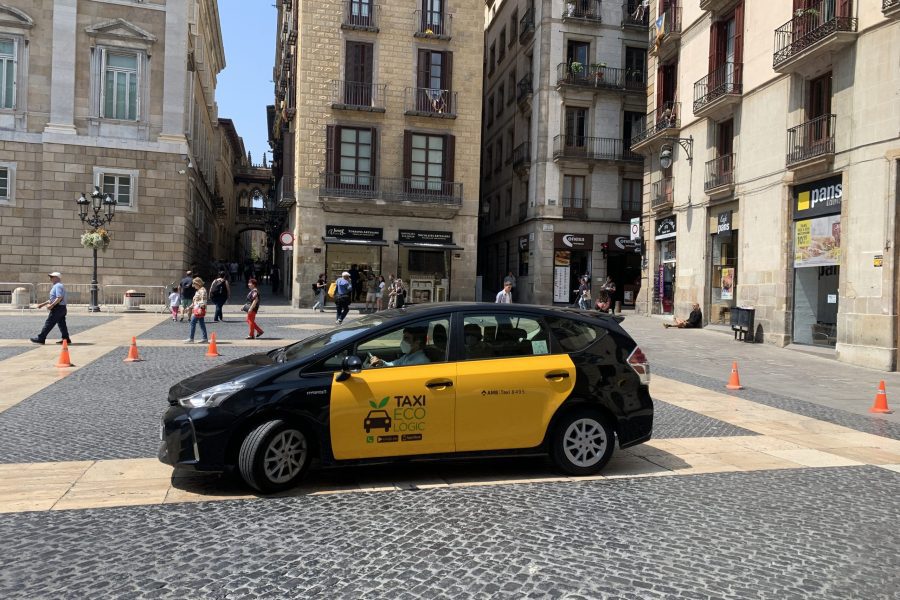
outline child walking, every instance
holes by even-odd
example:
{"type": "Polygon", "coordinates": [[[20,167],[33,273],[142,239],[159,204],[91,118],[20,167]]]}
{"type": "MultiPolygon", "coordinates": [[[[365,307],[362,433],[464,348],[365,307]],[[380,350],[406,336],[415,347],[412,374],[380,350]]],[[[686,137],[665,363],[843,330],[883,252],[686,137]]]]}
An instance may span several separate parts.
{"type": "Polygon", "coordinates": [[[170,310],[172,315],[172,320],[177,322],[178,316],[178,312],[180,307],[181,299],[181,295],[178,290],[178,286],[173,286],[171,292],[168,297],[169,301],[170,310]]]}

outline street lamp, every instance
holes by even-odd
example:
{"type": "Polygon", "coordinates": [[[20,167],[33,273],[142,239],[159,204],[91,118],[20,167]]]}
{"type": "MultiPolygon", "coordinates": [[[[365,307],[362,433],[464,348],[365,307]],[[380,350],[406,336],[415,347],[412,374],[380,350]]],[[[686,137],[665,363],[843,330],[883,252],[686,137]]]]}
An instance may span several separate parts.
{"type": "MultiPolygon", "coordinates": [[[[116,202],[110,194],[101,194],[99,187],[95,186],[88,199],[83,192],[76,201],[78,205],[80,218],[82,222],[92,227],[95,232],[104,225],[112,221],[116,207],[116,202]]],[[[97,245],[92,245],[93,255],[93,272],[90,290],[90,301],[89,312],[99,312],[98,297],[97,264],[97,245]]]]}

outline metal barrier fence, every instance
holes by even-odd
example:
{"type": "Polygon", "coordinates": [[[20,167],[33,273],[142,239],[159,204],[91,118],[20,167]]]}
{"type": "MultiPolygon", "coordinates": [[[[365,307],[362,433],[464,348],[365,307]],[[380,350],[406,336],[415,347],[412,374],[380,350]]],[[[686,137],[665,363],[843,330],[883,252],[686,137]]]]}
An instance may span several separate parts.
{"type": "MultiPolygon", "coordinates": [[[[90,293],[91,283],[86,283],[80,284],[64,282],[63,284],[66,291],[66,299],[67,305],[75,305],[79,304],[90,305],[90,293]]],[[[37,297],[39,301],[47,300],[51,288],[53,284],[48,282],[37,284],[36,289],[37,297]]],[[[98,303],[103,304],[102,300],[98,291],[98,303]]]]}
{"type": "Polygon", "coordinates": [[[22,282],[0,282],[0,305],[9,305],[15,308],[25,309],[30,307],[30,305],[36,303],[35,288],[34,284],[22,282]],[[25,288],[24,294],[18,290],[25,288]]]}
{"type": "Polygon", "coordinates": [[[167,288],[163,286],[117,285],[104,285],[102,289],[103,302],[109,310],[115,311],[122,310],[126,311],[143,310],[150,310],[161,313],[167,310],[168,299],[167,288]]]}

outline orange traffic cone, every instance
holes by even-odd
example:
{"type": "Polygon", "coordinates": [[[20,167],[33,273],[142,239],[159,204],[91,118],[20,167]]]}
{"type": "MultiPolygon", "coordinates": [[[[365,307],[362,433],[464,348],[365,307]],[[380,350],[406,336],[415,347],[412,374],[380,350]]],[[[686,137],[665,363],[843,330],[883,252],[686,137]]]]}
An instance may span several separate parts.
{"type": "Polygon", "coordinates": [[[56,367],[70,367],[74,366],[71,362],[68,347],[68,342],[64,340],[63,343],[61,353],[56,367]]]}
{"type": "Polygon", "coordinates": [[[736,361],[733,363],[730,378],[726,388],[732,390],[739,390],[744,389],[740,382],[737,365],[736,361]]]}
{"type": "Polygon", "coordinates": [[[136,362],[142,360],[139,356],[135,337],[132,337],[131,345],[127,356],[124,362],[136,362]]]}
{"type": "Polygon", "coordinates": [[[884,413],[889,414],[893,412],[893,411],[889,409],[887,399],[885,388],[885,384],[883,380],[881,380],[876,394],[874,403],[868,412],[875,413],[884,413]]]}
{"type": "Polygon", "coordinates": [[[216,357],[221,355],[217,352],[216,335],[217,334],[213,333],[211,335],[209,347],[207,352],[205,356],[210,357],[216,357]]]}

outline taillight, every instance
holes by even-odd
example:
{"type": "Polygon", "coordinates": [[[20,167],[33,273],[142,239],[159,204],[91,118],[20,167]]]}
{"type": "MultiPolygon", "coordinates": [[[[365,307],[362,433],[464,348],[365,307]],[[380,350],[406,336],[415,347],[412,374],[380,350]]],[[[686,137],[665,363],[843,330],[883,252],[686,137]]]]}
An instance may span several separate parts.
{"type": "Polygon", "coordinates": [[[648,385],[650,380],[650,369],[649,362],[646,356],[640,348],[636,346],[629,356],[627,362],[639,377],[642,384],[648,385]]]}

